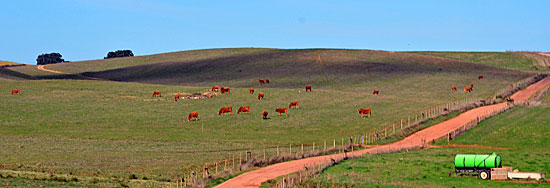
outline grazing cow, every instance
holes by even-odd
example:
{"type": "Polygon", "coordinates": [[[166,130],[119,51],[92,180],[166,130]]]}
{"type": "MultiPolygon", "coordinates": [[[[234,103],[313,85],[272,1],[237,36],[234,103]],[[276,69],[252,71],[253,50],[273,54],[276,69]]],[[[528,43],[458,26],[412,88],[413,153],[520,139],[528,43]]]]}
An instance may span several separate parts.
{"type": "Polygon", "coordinates": [[[378,95],[379,94],[379,90],[378,89],[374,89],[373,94],[374,95],[378,95]]]}
{"type": "Polygon", "coordinates": [[[280,116],[281,114],[282,113],[286,113],[286,116],[288,116],[288,108],[280,108],[282,109],[277,109],[274,111],[279,113],[280,116]]]}
{"type": "Polygon", "coordinates": [[[264,110],[263,110],[262,114],[262,118],[265,119],[267,119],[268,113],[268,111],[264,110]]]}
{"type": "Polygon", "coordinates": [[[289,108],[289,109],[293,107],[298,108],[299,108],[299,106],[298,101],[294,101],[296,102],[291,102],[288,108],[289,108]]]}
{"type": "Polygon", "coordinates": [[[479,81],[480,80],[484,78],[484,77],[485,76],[481,75],[479,76],[478,77],[479,81]]]}
{"type": "Polygon", "coordinates": [[[189,122],[192,118],[196,118],[193,120],[199,120],[199,117],[198,112],[191,112],[188,117],[187,119],[189,122]]]}
{"type": "Polygon", "coordinates": [[[264,98],[264,94],[262,91],[260,94],[259,92],[258,99],[259,100],[260,100],[264,98]]]}
{"type": "Polygon", "coordinates": [[[20,95],[20,89],[13,89],[11,93],[11,95],[16,94],[20,95]]]}
{"type": "Polygon", "coordinates": [[[472,85],[466,88],[464,88],[464,92],[469,92],[469,93],[473,91],[473,86],[472,85]]]}
{"type": "Polygon", "coordinates": [[[261,79],[257,80],[259,81],[259,85],[267,83],[270,83],[269,79],[263,78],[265,79],[261,79]]]}
{"type": "Polygon", "coordinates": [[[254,88],[250,88],[249,93],[249,94],[253,94],[254,92],[254,88]]]}
{"type": "Polygon", "coordinates": [[[305,86],[305,90],[306,92],[310,91],[311,93],[312,86],[311,85],[307,85],[305,86]]]}
{"type": "Polygon", "coordinates": [[[225,93],[230,94],[230,89],[228,86],[227,88],[221,87],[221,89],[220,89],[222,94],[225,93]]]}
{"type": "Polygon", "coordinates": [[[457,88],[455,86],[451,86],[451,90],[453,91],[457,91],[457,88]]]}
{"type": "Polygon", "coordinates": [[[242,106],[239,108],[237,113],[239,114],[241,112],[245,112],[250,113],[250,106],[242,106]]]}
{"type": "Polygon", "coordinates": [[[368,117],[372,116],[371,115],[371,108],[367,108],[365,109],[359,109],[357,110],[359,114],[361,114],[362,119],[364,115],[364,114],[368,114],[368,117]]]}
{"type": "Polygon", "coordinates": [[[228,107],[222,107],[219,111],[218,115],[224,114],[225,113],[229,113],[233,114],[232,109],[232,107],[230,106],[228,107]]]}
{"type": "Polygon", "coordinates": [[[161,95],[161,91],[154,91],[152,95],[152,97],[154,97],[158,95],[158,96],[163,97],[161,95]]]}
{"type": "Polygon", "coordinates": [[[180,95],[181,94],[177,93],[174,98],[174,99],[177,103],[178,99],[180,99],[180,95]]]}
{"type": "Polygon", "coordinates": [[[217,85],[216,85],[212,87],[211,91],[217,91],[221,88],[217,85]]]}

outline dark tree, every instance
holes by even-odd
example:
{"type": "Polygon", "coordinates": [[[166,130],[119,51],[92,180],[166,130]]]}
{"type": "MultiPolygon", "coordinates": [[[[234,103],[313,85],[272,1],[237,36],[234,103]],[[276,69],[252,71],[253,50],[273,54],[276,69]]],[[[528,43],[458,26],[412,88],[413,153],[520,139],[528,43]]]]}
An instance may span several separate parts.
{"type": "Polygon", "coordinates": [[[37,61],[37,65],[42,65],[60,63],[65,62],[65,61],[60,53],[50,53],[46,54],[42,54],[38,56],[37,61]]]}
{"type": "Polygon", "coordinates": [[[123,57],[130,57],[134,56],[133,52],[130,50],[116,50],[118,51],[111,52],[110,51],[104,59],[112,58],[123,57]]]}

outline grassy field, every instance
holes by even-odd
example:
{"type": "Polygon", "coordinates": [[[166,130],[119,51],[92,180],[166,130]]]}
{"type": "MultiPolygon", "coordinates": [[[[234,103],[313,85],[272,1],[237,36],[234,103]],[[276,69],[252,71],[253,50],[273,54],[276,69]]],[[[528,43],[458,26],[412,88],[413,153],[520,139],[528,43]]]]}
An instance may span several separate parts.
{"type": "MultiPolygon", "coordinates": [[[[165,180],[180,175],[186,168],[236,155],[246,149],[260,149],[315,142],[319,145],[325,141],[372,132],[434,106],[471,97],[489,98],[510,83],[528,77],[527,73],[476,64],[412,54],[357,50],[285,50],[263,49],[219,49],[210,55],[211,50],[175,53],[100,61],[67,63],[46,66],[51,69],[88,75],[122,81],[116,82],[81,80],[45,80],[17,81],[0,79],[0,91],[5,91],[0,102],[0,123],[0,149],[0,161],[8,169],[28,171],[53,170],[57,173],[87,176],[122,177],[135,176],[148,179],[165,180]],[[213,85],[231,86],[231,94],[207,99],[172,101],[175,92],[186,93],[204,92],[213,85]],[[217,111],[224,106],[233,106],[235,112],[239,106],[251,105],[252,114],[218,116],[217,111]],[[266,94],[265,100],[258,101],[255,95],[248,95],[248,89],[257,82],[258,77],[270,77],[271,83],[262,87],[254,86],[257,93],[262,92],[266,94]],[[288,117],[275,115],[274,109],[287,106],[291,101],[300,101],[300,109],[291,110],[288,117]],[[475,81],[475,91],[469,94],[450,91],[449,86],[465,87],[475,81]],[[373,108],[373,117],[361,119],[356,109],[367,107],[373,108]],[[187,113],[199,111],[201,121],[186,122],[187,113]],[[271,119],[262,121],[260,113],[264,109],[269,110],[271,119]],[[151,93],[157,89],[163,92],[163,98],[152,98],[151,93]],[[8,93],[15,88],[21,88],[20,96],[12,96],[8,93]],[[303,93],[305,84],[313,85],[313,92],[303,93]],[[378,97],[370,93],[376,88],[382,91],[378,97]],[[314,61],[321,53],[322,63],[314,61]],[[486,79],[476,80],[481,73],[486,79]]],[[[71,78],[66,75],[52,75],[29,66],[6,69],[37,78],[71,78]]]]}
{"type": "Polygon", "coordinates": [[[11,62],[5,61],[1,61],[0,59],[0,66],[7,65],[20,65],[20,63],[11,62]]]}
{"type": "Polygon", "coordinates": [[[410,52],[410,53],[426,55],[439,57],[458,60],[468,62],[473,62],[492,66],[509,69],[529,71],[542,72],[547,72],[550,70],[549,67],[544,67],[538,64],[535,59],[530,56],[526,56],[524,52],[410,52]]]}
{"type": "MultiPolygon", "coordinates": [[[[504,166],[511,166],[521,171],[542,172],[550,173],[550,162],[547,160],[550,156],[550,137],[547,133],[550,129],[550,107],[518,107],[482,122],[475,128],[451,142],[461,144],[476,144],[486,146],[501,147],[510,149],[481,149],[447,148],[430,149],[400,153],[367,156],[363,158],[347,161],[328,169],[317,178],[308,183],[310,184],[337,185],[348,185],[352,187],[375,187],[379,186],[386,187],[481,187],[540,186],[536,184],[522,184],[479,180],[476,176],[454,176],[448,177],[447,173],[454,170],[453,163],[454,155],[459,153],[480,154],[487,154],[494,152],[502,156],[504,166]]],[[[446,144],[446,140],[439,143],[446,144]]]]}

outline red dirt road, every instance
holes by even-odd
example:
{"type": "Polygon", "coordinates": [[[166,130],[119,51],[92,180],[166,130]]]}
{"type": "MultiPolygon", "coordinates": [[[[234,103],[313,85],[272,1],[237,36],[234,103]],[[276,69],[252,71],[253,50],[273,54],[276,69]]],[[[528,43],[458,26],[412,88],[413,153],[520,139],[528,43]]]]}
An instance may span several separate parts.
{"type": "MultiPolygon", "coordinates": [[[[360,156],[366,153],[375,153],[397,148],[420,147],[427,141],[435,140],[445,136],[450,132],[458,129],[467,123],[477,119],[481,115],[506,108],[506,102],[493,105],[485,106],[473,109],[465,112],[456,117],[432,126],[417,132],[399,141],[392,143],[357,151],[347,153],[348,156],[360,156]]],[[[264,182],[270,179],[302,170],[305,166],[309,166],[326,162],[329,162],[331,158],[336,159],[344,157],[344,154],[332,154],[334,155],[321,156],[297,160],[280,163],[265,167],[242,174],[223,183],[217,186],[221,188],[254,187],[259,187],[264,182]]],[[[527,101],[531,95],[550,84],[550,78],[546,78],[536,83],[531,85],[524,90],[519,91],[511,97],[516,101],[527,101]]]]}
{"type": "MultiPolygon", "coordinates": [[[[48,72],[60,74],[70,74],[68,73],[62,72],[44,68],[44,65],[39,65],[38,64],[37,69],[48,72]]],[[[101,78],[92,77],[80,74],[74,74],[77,76],[89,79],[96,80],[109,81],[109,80],[101,78]]]]}

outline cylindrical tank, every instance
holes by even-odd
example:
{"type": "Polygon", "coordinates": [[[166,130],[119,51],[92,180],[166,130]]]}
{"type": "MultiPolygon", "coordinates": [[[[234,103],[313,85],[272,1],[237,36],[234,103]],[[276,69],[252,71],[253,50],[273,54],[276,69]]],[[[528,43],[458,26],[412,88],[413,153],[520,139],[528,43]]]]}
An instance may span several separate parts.
{"type": "Polygon", "coordinates": [[[486,155],[468,154],[457,154],[455,157],[455,168],[474,168],[478,169],[483,168],[499,168],[502,166],[501,163],[501,157],[495,153],[494,152],[490,155],[486,155]]]}

